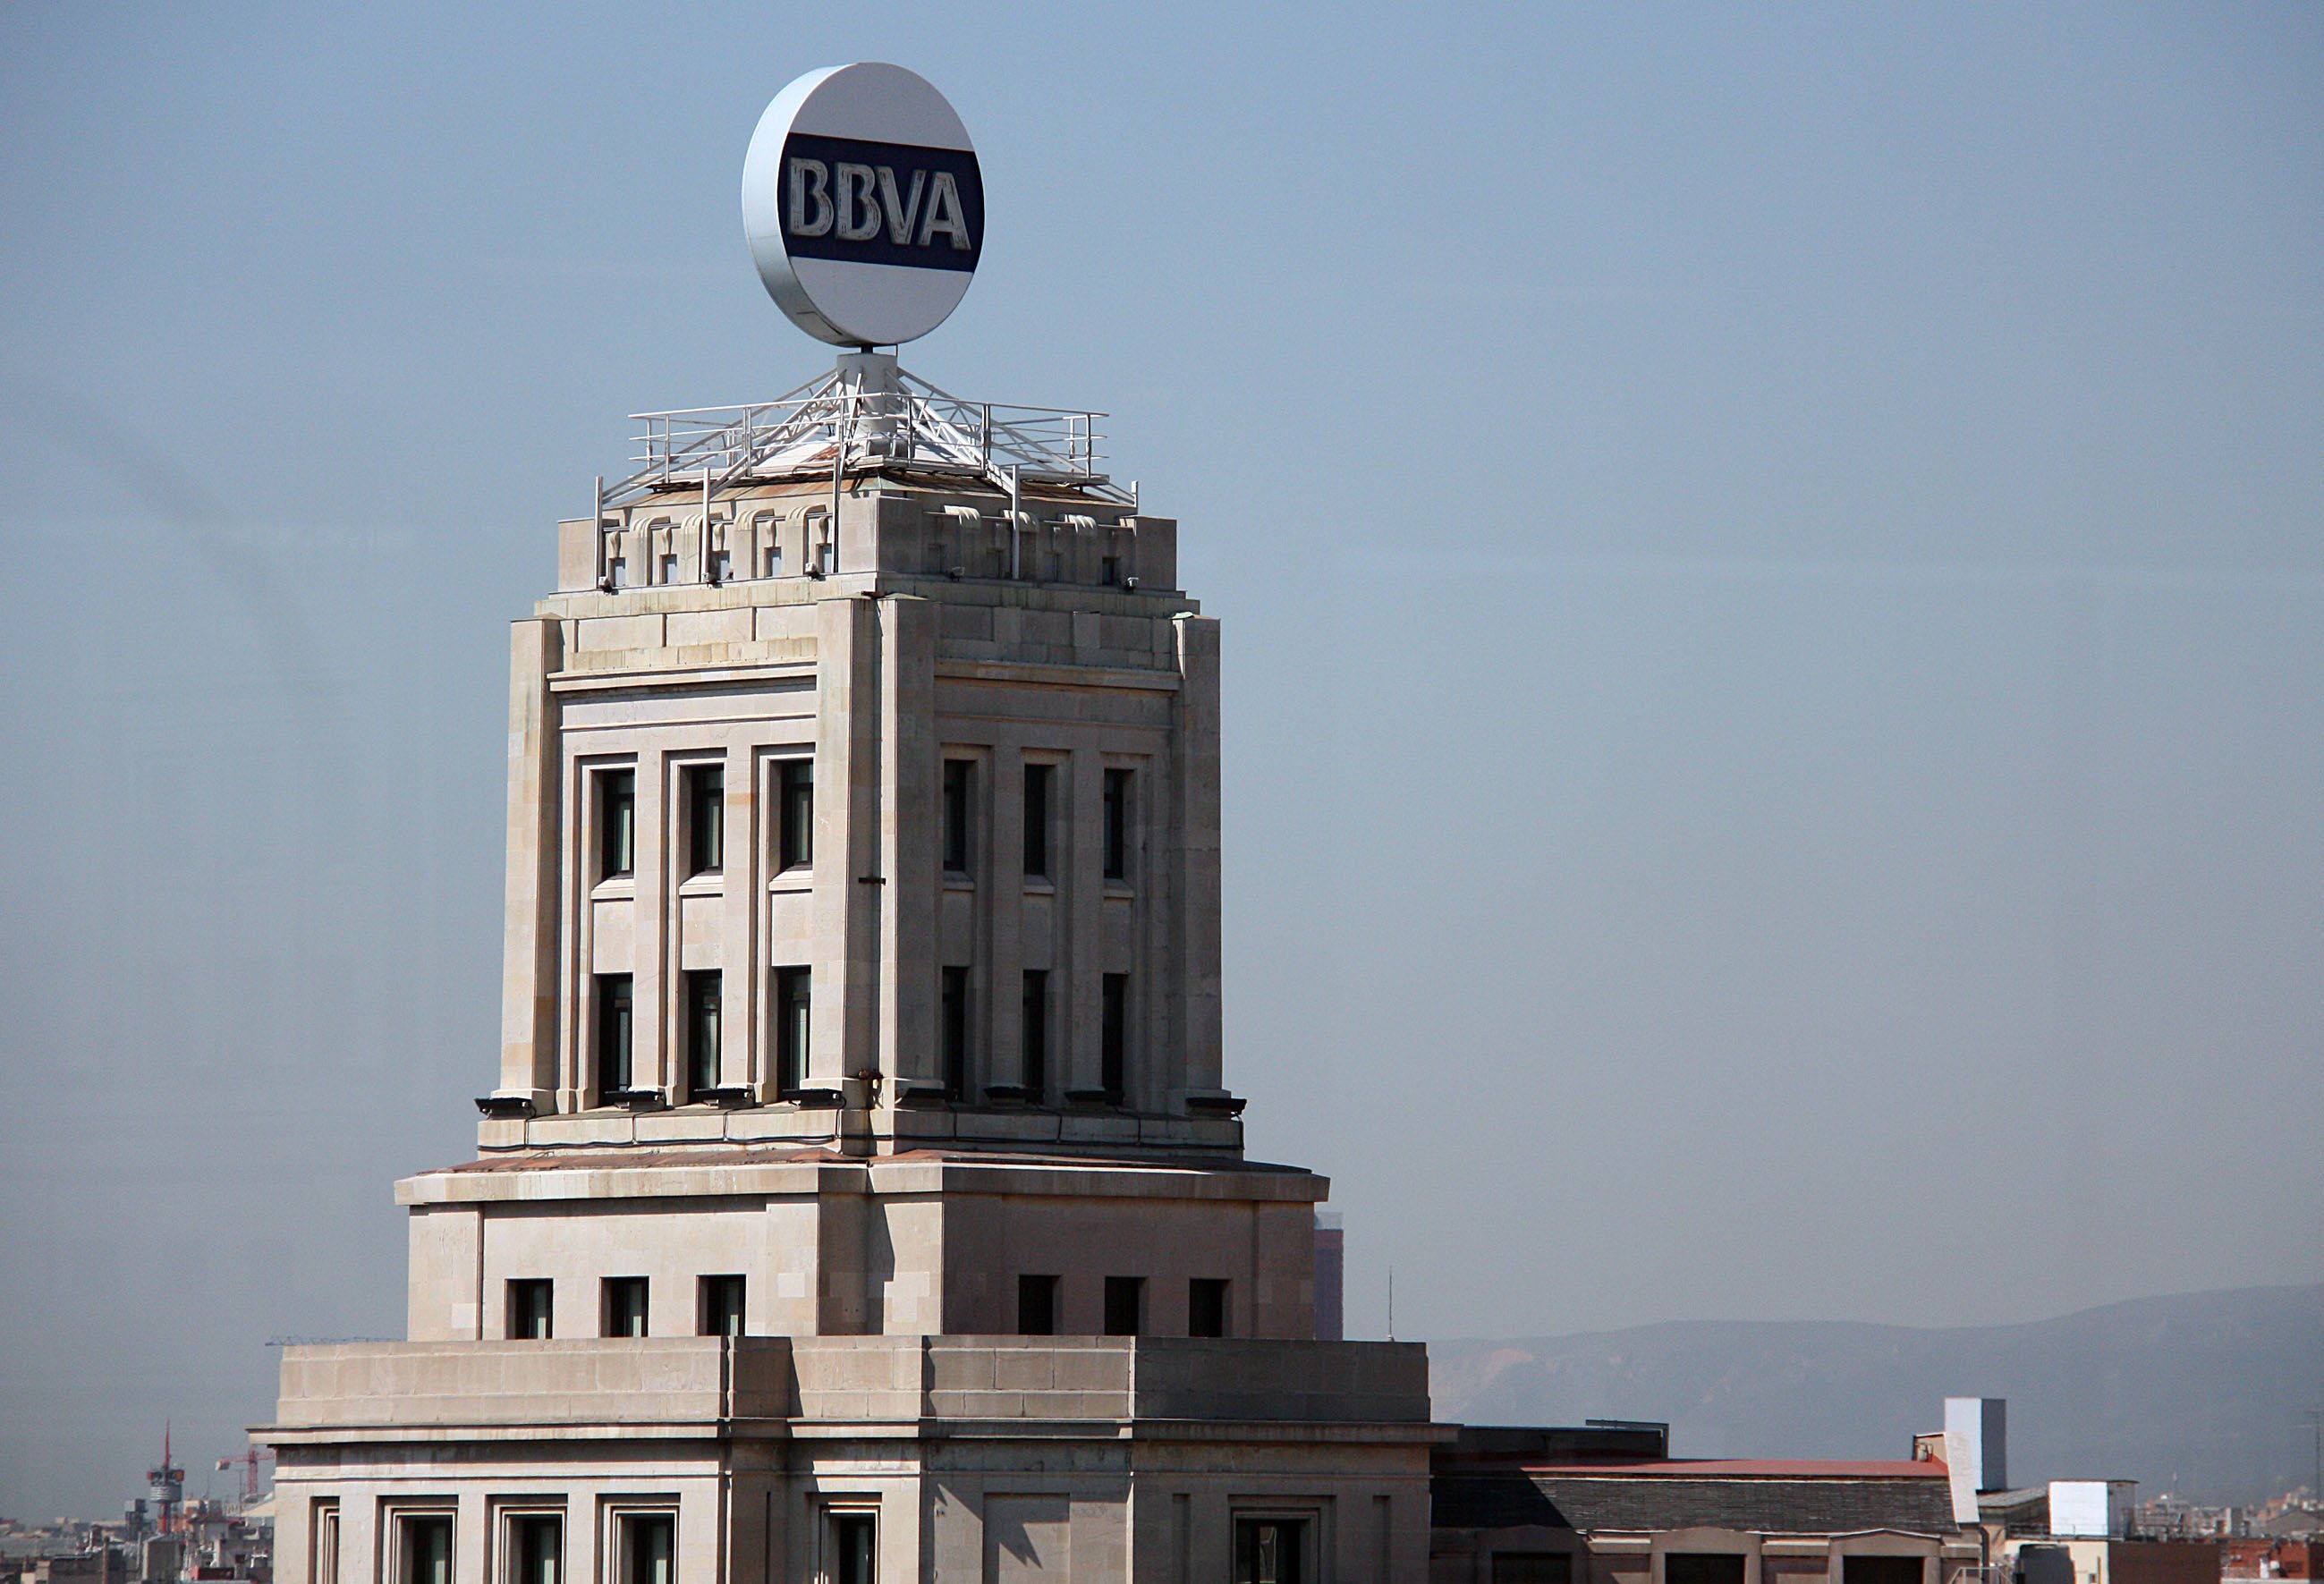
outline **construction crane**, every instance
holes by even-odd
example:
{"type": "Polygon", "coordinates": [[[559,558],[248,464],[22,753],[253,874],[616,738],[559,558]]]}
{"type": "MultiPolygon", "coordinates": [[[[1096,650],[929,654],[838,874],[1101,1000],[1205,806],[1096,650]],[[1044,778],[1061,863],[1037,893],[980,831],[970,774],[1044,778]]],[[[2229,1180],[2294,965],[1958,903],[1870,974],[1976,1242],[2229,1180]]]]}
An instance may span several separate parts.
{"type": "Polygon", "coordinates": [[[256,1504],[260,1497],[261,1490],[260,1466],[273,1460],[273,1452],[269,1449],[252,1447],[239,1456],[218,1459],[216,1467],[218,1471],[226,1471],[239,1466],[244,1469],[243,1506],[246,1508],[256,1504]]]}

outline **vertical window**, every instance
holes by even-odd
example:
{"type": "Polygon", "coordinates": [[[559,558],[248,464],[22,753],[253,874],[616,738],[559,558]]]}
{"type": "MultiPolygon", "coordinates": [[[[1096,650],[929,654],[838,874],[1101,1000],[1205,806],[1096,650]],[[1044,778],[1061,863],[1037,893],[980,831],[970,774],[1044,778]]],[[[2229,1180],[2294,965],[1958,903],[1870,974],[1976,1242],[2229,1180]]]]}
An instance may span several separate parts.
{"type": "Polygon", "coordinates": [[[1126,1091],[1129,975],[1111,973],[1102,975],[1101,1018],[1101,1084],[1109,1101],[1120,1103],[1126,1091]]]}
{"type": "Polygon", "coordinates": [[[399,1558],[398,1584],[451,1584],[452,1566],[453,1517],[449,1513],[406,1513],[398,1515],[396,1523],[399,1558]]]}
{"type": "Polygon", "coordinates": [[[596,1007],[596,1061],[600,1091],[609,1093],[631,1089],[632,1077],[632,976],[629,974],[602,974],[595,976],[596,1007]]]}
{"type": "Polygon", "coordinates": [[[312,1563],[310,1570],[311,1584],[339,1584],[339,1506],[337,1498],[318,1498],[312,1505],[312,1563]]]}
{"type": "Polygon", "coordinates": [[[1102,557],[1101,580],[1103,585],[1116,585],[1120,582],[1119,557],[1114,555],[1106,555],[1102,557]]]}
{"type": "Polygon", "coordinates": [[[688,875],[719,871],[723,867],[723,844],[724,823],[724,768],[716,765],[688,766],[682,773],[687,824],[688,875]]]}
{"type": "Polygon", "coordinates": [[[742,1336],[744,1330],[745,1278],[738,1274],[701,1276],[699,1289],[699,1334],[709,1336],[742,1336]]]}
{"type": "Polygon", "coordinates": [[[668,1513],[622,1514],[618,1520],[616,1567],[619,1584],[674,1584],[675,1515],[668,1513]]]}
{"type": "Polygon", "coordinates": [[[876,1515],[862,1511],[835,1511],[828,1515],[826,1534],[831,1562],[826,1573],[831,1584],[876,1584],[877,1541],[876,1515]]]}
{"type": "Polygon", "coordinates": [[[507,1338],[517,1340],[549,1340],[553,1334],[553,1283],[548,1279],[512,1279],[507,1284],[507,1338]]]}
{"type": "Polygon", "coordinates": [[[957,1101],[968,1093],[970,1022],[970,970],[964,966],[949,966],[942,969],[941,993],[941,1070],[947,1094],[957,1101]]]}
{"type": "Polygon", "coordinates": [[[603,1335],[611,1338],[641,1338],[648,1335],[648,1310],[649,1283],[646,1277],[605,1277],[603,1282],[603,1335]]]}
{"type": "Polygon", "coordinates": [[[561,1565],[563,1519],[559,1514],[512,1514],[507,1521],[506,1538],[507,1565],[501,1584],[562,1584],[561,1565]]]}
{"type": "Polygon", "coordinates": [[[1104,1285],[1104,1334],[1115,1336],[1137,1336],[1142,1333],[1144,1279],[1137,1276],[1107,1276],[1104,1285]]]}
{"type": "Polygon", "coordinates": [[[943,803],[944,867],[947,871],[965,873],[969,870],[972,855],[970,838],[972,760],[949,760],[944,762],[943,803]]]}
{"type": "Polygon", "coordinates": [[[1019,1334],[1032,1336],[1055,1335],[1056,1331],[1058,1277],[1053,1275],[1020,1275],[1019,1278],[1018,1330],[1019,1334]]]}
{"type": "Polygon", "coordinates": [[[781,762],[779,772],[779,869],[785,870],[807,866],[812,861],[814,812],[814,768],[812,760],[788,760],[781,762]]]}
{"type": "Polygon", "coordinates": [[[674,553],[665,553],[660,559],[660,572],[659,582],[665,585],[675,585],[679,579],[679,557],[674,553]]]}
{"type": "Polygon", "coordinates": [[[1126,769],[1107,769],[1103,777],[1103,872],[1106,879],[1125,880],[1129,878],[1131,787],[1132,772],[1126,769]]]}
{"type": "Polygon", "coordinates": [[[787,1095],[804,1088],[808,1066],[811,998],[811,971],[805,967],[788,967],[776,970],[776,1032],[778,1091],[787,1095]]]}
{"type": "Polygon", "coordinates": [[[1305,1524],[1302,1520],[1243,1518],[1235,1522],[1234,1584],[1309,1584],[1305,1565],[1305,1524]]]}
{"type": "Polygon", "coordinates": [[[1028,1100],[1040,1104],[1046,1100],[1047,1085],[1047,1060],[1049,1045],[1047,972],[1044,971],[1028,971],[1023,973],[1021,1022],[1022,1042],[1022,1082],[1028,1100]]]}
{"type": "Polygon", "coordinates": [[[628,587],[630,580],[627,558],[616,555],[608,561],[607,580],[610,587],[616,589],[628,587]]]}
{"type": "Polygon", "coordinates": [[[710,579],[713,584],[724,584],[732,578],[732,553],[724,549],[717,549],[712,553],[710,570],[710,579]]]}
{"type": "Polygon", "coordinates": [[[687,1004],[686,1042],[689,1095],[696,1096],[719,1086],[722,1005],[722,974],[717,971],[689,971],[685,976],[687,1004]]]}
{"type": "Polygon", "coordinates": [[[1188,1336],[1201,1338],[1224,1338],[1227,1334],[1229,1283],[1224,1279],[1198,1277],[1190,1280],[1188,1336]]]}
{"type": "Polygon", "coordinates": [[[1028,763],[1024,766],[1023,824],[1023,871],[1027,876],[1047,878],[1049,874],[1049,839],[1051,793],[1054,769],[1051,765],[1028,763]]]}
{"type": "Polygon", "coordinates": [[[598,879],[631,875],[634,861],[635,772],[627,769],[599,772],[596,778],[598,823],[598,879]]]}

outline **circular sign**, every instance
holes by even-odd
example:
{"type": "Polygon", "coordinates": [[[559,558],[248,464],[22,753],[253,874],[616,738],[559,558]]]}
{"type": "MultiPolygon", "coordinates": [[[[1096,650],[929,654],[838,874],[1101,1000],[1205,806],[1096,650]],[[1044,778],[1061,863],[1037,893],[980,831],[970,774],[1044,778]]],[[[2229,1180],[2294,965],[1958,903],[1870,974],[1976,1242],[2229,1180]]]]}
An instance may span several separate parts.
{"type": "Polygon", "coordinates": [[[815,70],[796,79],[773,98],[758,124],[746,159],[741,196],[746,235],[761,278],[778,305],[798,327],[825,342],[852,347],[893,345],[922,336],[941,324],[964,295],[982,252],[985,204],[977,159],[961,120],[936,87],[907,69],[874,61],[815,70]]]}

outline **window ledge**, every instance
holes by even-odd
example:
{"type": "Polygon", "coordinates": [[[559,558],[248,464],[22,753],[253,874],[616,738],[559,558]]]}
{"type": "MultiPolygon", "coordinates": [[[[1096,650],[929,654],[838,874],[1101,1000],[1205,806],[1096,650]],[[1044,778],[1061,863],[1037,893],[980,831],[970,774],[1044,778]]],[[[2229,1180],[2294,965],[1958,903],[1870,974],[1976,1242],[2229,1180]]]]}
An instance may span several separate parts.
{"type": "Polygon", "coordinates": [[[635,879],[633,871],[606,878],[596,884],[590,892],[593,900],[633,899],[635,895],[635,879]]]}
{"type": "Polygon", "coordinates": [[[1108,898],[1134,899],[1137,894],[1134,887],[1128,881],[1118,879],[1107,879],[1103,883],[1103,896],[1108,898]]]}
{"type": "Polygon", "coordinates": [[[1042,876],[1028,875],[1024,877],[1023,889],[1027,894],[1035,895],[1054,896],[1058,889],[1053,878],[1042,876]]]}
{"type": "Polygon", "coordinates": [[[947,890],[973,891],[976,884],[973,876],[964,871],[949,870],[943,871],[942,879],[943,888],[947,890]]]}
{"type": "Polygon", "coordinates": [[[715,896],[723,894],[724,890],[724,877],[723,870],[711,870],[699,872],[682,881],[678,889],[678,894],[683,897],[715,896]]]}

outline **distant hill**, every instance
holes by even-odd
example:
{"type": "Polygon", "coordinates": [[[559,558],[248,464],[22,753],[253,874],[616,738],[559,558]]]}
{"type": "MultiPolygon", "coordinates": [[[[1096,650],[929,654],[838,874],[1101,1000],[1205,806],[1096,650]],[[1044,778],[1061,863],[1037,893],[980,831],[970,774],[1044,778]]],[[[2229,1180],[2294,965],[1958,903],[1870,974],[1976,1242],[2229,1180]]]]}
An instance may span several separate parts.
{"type": "Polygon", "coordinates": [[[1545,1339],[1432,1341],[1435,1414],[1442,1420],[1486,1423],[1577,1423],[1589,1417],[1668,1420],[1681,1455],[1908,1457],[1914,1432],[1940,1428],[1945,1395],[1999,1395],[2008,1399],[2008,1473],[2013,1485],[2078,1477],[2137,1478],[2142,1500],[2167,1492],[2211,1502],[2249,1502],[2311,1482],[2312,1444],[2301,1411],[2324,1405],[2324,1285],[2226,1290],[2129,1301],[2043,1322],[2003,1326],[1933,1329],[1840,1322],[1676,1322],[1545,1339]]]}

